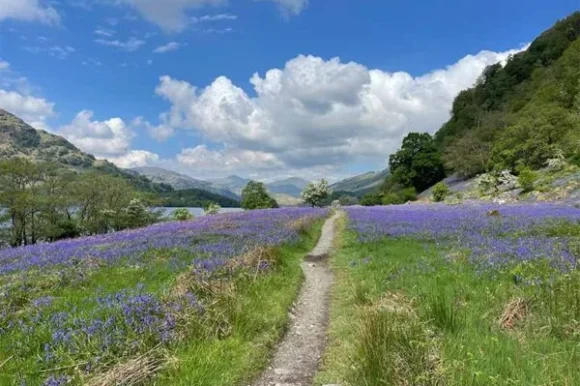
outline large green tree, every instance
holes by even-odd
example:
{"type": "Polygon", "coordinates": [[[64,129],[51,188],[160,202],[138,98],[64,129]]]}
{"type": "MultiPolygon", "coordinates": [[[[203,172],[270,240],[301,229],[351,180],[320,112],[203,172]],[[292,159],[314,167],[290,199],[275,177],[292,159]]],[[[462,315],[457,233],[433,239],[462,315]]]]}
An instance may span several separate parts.
{"type": "Polygon", "coordinates": [[[249,181],[245,187],[242,192],[241,199],[241,207],[248,210],[261,209],[277,208],[278,206],[277,202],[273,198],[268,195],[267,190],[264,184],[260,182],[253,181],[249,181]]]}
{"type": "Polygon", "coordinates": [[[445,172],[441,154],[432,136],[427,133],[409,133],[403,140],[401,149],[389,157],[389,166],[394,179],[405,187],[414,187],[416,191],[420,192],[430,187],[445,177],[445,172]]]}

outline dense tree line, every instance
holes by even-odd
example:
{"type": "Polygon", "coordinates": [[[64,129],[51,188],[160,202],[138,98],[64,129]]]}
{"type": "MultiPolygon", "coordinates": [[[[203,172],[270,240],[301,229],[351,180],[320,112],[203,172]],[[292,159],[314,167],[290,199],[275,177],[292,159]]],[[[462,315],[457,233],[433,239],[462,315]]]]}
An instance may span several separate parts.
{"type": "Polygon", "coordinates": [[[20,157],[0,162],[0,200],[2,232],[0,243],[15,246],[32,244],[42,241],[49,241],[86,235],[99,234],[147,225],[155,221],[158,217],[146,208],[150,198],[136,191],[125,179],[94,171],[80,174],[50,163],[37,164],[20,157]]]}

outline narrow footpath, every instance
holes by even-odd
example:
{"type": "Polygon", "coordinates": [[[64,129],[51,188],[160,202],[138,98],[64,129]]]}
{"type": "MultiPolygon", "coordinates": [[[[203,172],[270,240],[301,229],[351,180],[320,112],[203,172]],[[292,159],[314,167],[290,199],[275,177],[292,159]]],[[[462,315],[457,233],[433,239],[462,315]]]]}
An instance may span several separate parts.
{"type": "Polygon", "coordinates": [[[326,345],[326,330],[328,319],[329,299],[333,276],[326,260],[331,250],[335,235],[335,222],[341,214],[337,213],[327,220],[323,226],[321,236],[316,246],[301,265],[305,275],[305,280],[291,315],[291,324],[285,337],[278,347],[269,367],[252,386],[310,386],[318,368],[319,362],[326,345]]]}

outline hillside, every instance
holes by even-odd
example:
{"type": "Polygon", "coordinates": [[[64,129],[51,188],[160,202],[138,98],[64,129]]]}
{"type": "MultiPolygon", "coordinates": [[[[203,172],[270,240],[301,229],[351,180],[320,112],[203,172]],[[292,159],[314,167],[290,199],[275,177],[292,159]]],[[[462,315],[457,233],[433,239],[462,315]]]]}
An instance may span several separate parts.
{"type": "Polygon", "coordinates": [[[187,190],[194,189],[206,191],[211,193],[229,198],[233,200],[239,200],[239,196],[227,189],[216,185],[210,182],[199,180],[183,174],[157,167],[138,167],[129,170],[137,173],[148,178],[152,181],[157,183],[170,185],[176,190],[187,190]]]}
{"type": "Polygon", "coordinates": [[[351,193],[357,196],[361,196],[381,186],[385,179],[389,174],[389,170],[384,170],[379,172],[370,172],[356,176],[344,179],[330,186],[330,188],[334,191],[346,192],[351,193]]]}
{"type": "Polygon", "coordinates": [[[299,198],[301,193],[304,189],[308,183],[307,181],[297,177],[293,177],[285,179],[266,184],[268,191],[276,195],[288,196],[296,198],[299,198]]]}
{"type": "Polygon", "coordinates": [[[154,183],[145,177],[128,173],[105,160],[98,160],[92,155],[83,152],[65,139],[59,136],[35,129],[16,116],[0,108],[0,160],[15,157],[22,157],[34,162],[53,162],[65,167],[79,172],[93,170],[97,170],[124,178],[139,190],[152,193],[168,192],[173,189],[167,185],[154,183]]]}
{"type": "Polygon", "coordinates": [[[176,190],[171,192],[161,193],[160,196],[163,201],[162,205],[168,207],[204,207],[210,203],[216,203],[223,207],[236,208],[240,206],[240,202],[237,200],[217,194],[212,193],[206,190],[198,189],[186,189],[182,190],[176,190]]]}
{"type": "Polygon", "coordinates": [[[448,169],[461,176],[470,177],[492,169],[508,169],[517,173],[519,168],[526,167],[537,169],[544,167],[548,159],[561,155],[574,164],[580,163],[580,76],[580,12],[576,12],[567,18],[558,22],[534,40],[528,49],[513,56],[504,66],[497,64],[486,68],[475,86],[460,93],[453,103],[451,119],[437,132],[435,139],[443,153],[448,169]]]}

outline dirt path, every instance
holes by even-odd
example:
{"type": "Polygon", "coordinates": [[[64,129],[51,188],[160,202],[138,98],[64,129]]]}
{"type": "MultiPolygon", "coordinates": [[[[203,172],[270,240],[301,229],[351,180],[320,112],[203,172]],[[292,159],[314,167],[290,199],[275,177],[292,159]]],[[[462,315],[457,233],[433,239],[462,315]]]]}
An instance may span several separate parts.
{"type": "Polygon", "coordinates": [[[335,222],[340,214],[336,214],[327,220],[322,229],[322,233],[317,245],[310,253],[302,264],[305,275],[305,281],[299,295],[291,317],[291,325],[287,334],[279,346],[271,362],[270,366],[253,386],[309,386],[318,368],[318,364],[326,344],[326,329],[328,318],[329,296],[333,278],[332,273],[325,260],[332,247],[335,234],[335,222]]]}

